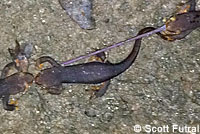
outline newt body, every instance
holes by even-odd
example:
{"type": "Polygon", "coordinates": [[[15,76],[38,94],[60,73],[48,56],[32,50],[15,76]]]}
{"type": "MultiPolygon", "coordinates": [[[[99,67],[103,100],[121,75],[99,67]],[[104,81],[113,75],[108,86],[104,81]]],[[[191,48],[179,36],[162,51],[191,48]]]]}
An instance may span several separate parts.
{"type": "MultiPolygon", "coordinates": [[[[114,64],[106,62],[107,63],[97,62],[91,62],[82,64],[67,66],[62,66],[53,59],[51,57],[45,56],[40,58],[35,62],[38,67],[41,63],[45,62],[49,62],[53,67],[42,70],[36,77],[35,82],[38,84],[50,89],[52,89],[48,91],[51,93],[59,93],[61,92],[57,89],[61,86],[62,83],[74,83],[91,84],[95,84],[104,82],[109,80],[117,76],[125,71],[132,65],[136,58],[138,54],[140,48],[141,42],[142,39],[137,39],[139,40],[136,40],[133,48],[130,54],[122,61],[120,63],[114,64]]],[[[155,29],[156,28],[149,27],[145,28],[138,33],[139,34],[145,33],[155,29]]]]}

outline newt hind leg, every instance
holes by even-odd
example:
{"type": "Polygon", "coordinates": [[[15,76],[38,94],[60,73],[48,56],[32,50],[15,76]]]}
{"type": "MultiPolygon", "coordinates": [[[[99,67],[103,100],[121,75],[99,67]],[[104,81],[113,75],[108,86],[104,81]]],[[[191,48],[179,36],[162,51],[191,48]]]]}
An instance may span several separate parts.
{"type": "Polygon", "coordinates": [[[62,66],[58,63],[52,58],[48,56],[44,56],[39,58],[36,60],[36,65],[34,65],[40,69],[42,69],[43,65],[43,63],[47,62],[48,63],[55,67],[60,66],[62,66]]]}
{"type": "Polygon", "coordinates": [[[13,62],[8,63],[6,66],[5,65],[1,73],[0,79],[1,78],[2,79],[6,78],[9,74],[9,71],[13,69],[15,69],[15,63],[13,62]]]}
{"type": "Polygon", "coordinates": [[[110,85],[110,80],[106,81],[102,83],[101,84],[101,85],[95,87],[94,85],[92,89],[94,92],[95,97],[101,97],[105,94],[107,90],[109,85],[110,85]]]}
{"type": "Polygon", "coordinates": [[[17,101],[11,102],[10,103],[9,96],[11,95],[5,95],[2,97],[3,107],[4,109],[10,111],[15,111],[13,110],[17,109],[16,102],[17,104],[17,101]]]}
{"type": "MultiPolygon", "coordinates": [[[[106,81],[102,83],[98,86],[92,86],[93,95],[92,94],[91,99],[93,96],[97,97],[102,97],[106,92],[110,83],[110,80],[106,81]]],[[[104,63],[109,61],[106,61],[106,56],[104,52],[103,52],[98,54],[94,56],[93,56],[88,60],[93,61],[95,61],[104,62],[104,63]]]]}
{"type": "MultiPolygon", "coordinates": [[[[5,110],[12,111],[18,108],[17,107],[15,104],[18,102],[16,101],[14,101],[10,100],[10,96],[11,95],[7,94],[2,97],[3,107],[5,110]]],[[[1,73],[0,79],[1,78],[2,79],[6,78],[9,74],[9,71],[15,68],[15,63],[13,62],[9,63],[3,68],[3,69],[1,73]]]]}

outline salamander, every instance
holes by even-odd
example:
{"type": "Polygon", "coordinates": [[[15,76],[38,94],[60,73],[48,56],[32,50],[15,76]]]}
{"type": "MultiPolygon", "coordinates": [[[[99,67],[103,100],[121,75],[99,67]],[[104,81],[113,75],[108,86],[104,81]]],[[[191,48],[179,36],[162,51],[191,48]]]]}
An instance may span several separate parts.
{"type": "MultiPolygon", "coordinates": [[[[42,63],[46,62],[51,63],[52,67],[41,70],[41,71],[35,78],[35,82],[40,85],[48,89],[48,92],[52,94],[59,94],[61,93],[60,88],[63,82],[64,83],[71,83],[92,84],[96,84],[104,82],[109,80],[117,76],[127,70],[133,63],[138,55],[142,39],[137,39],[139,40],[136,40],[133,48],[127,58],[126,58],[122,61],[118,63],[114,64],[108,62],[104,63],[100,62],[91,62],[80,64],[67,66],[63,66],[56,61],[52,58],[48,56],[44,56],[37,59],[36,62],[36,66],[40,66],[42,63]]],[[[142,34],[150,31],[156,29],[152,27],[148,27],[143,29],[137,34],[142,34]]]]}
{"type": "Polygon", "coordinates": [[[196,11],[195,8],[196,4],[195,0],[189,0],[188,2],[183,5],[185,6],[181,6],[179,11],[167,21],[166,22],[166,30],[160,33],[160,34],[163,39],[171,41],[183,39],[184,38],[189,34],[195,29],[199,27],[200,27],[200,11],[196,11]]]}

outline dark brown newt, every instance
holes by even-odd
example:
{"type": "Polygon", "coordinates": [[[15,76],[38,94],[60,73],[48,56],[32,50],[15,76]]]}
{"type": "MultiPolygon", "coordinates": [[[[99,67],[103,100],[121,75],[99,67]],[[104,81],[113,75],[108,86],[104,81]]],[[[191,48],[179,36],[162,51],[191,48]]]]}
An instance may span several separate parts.
{"type": "MultiPolygon", "coordinates": [[[[63,83],[74,83],[91,84],[95,84],[104,82],[109,80],[117,76],[125,71],[132,65],[136,58],[140,49],[141,41],[143,39],[140,39],[136,40],[133,48],[128,57],[119,63],[113,64],[112,63],[92,62],[87,63],[68,66],[62,66],[58,63],[52,58],[48,56],[40,57],[36,62],[36,66],[40,66],[43,62],[48,62],[53,66],[51,67],[43,70],[36,76],[35,81],[38,84],[48,89],[48,92],[54,94],[58,94],[61,92],[59,88],[62,84],[63,83]]],[[[137,35],[142,34],[150,31],[156,29],[152,27],[148,27],[143,29],[137,35]]]]}
{"type": "Polygon", "coordinates": [[[195,8],[196,4],[195,0],[190,0],[182,6],[181,7],[179,11],[167,21],[166,22],[166,30],[162,32],[160,34],[162,38],[167,40],[172,41],[181,39],[185,37],[195,29],[199,27],[200,27],[200,11],[196,11],[195,8]]]}

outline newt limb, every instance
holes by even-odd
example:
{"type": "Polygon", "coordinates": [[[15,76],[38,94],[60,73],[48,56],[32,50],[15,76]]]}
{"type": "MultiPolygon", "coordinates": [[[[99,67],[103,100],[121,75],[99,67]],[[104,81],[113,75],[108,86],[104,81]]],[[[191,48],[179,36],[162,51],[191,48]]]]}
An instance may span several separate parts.
{"type": "Polygon", "coordinates": [[[8,75],[10,70],[15,69],[15,63],[14,62],[10,62],[12,63],[7,63],[9,64],[5,65],[1,73],[1,79],[6,78],[8,75]]]}
{"type": "MultiPolygon", "coordinates": [[[[92,89],[93,93],[90,98],[92,98],[95,94],[96,99],[98,97],[102,97],[106,92],[108,88],[108,87],[110,84],[111,80],[108,80],[102,83],[98,86],[92,86],[92,89]]],[[[92,61],[96,61],[104,63],[108,62],[107,63],[110,61],[106,61],[106,56],[104,52],[100,53],[99,53],[93,56],[89,59],[89,61],[92,60],[92,61]]]]}
{"type": "Polygon", "coordinates": [[[16,100],[12,98],[10,99],[9,100],[8,104],[10,105],[14,105],[15,106],[15,110],[19,110],[19,108],[17,104],[18,104],[18,100],[16,100]]]}
{"type": "Polygon", "coordinates": [[[62,66],[58,63],[52,58],[48,56],[44,56],[39,58],[36,60],[36,67],[40,67],[39,68],[44,65],[42,64],[46,62],[48,63],[52,66],[59,67],[57,66],[62,66]]]}
{"type": "Polygon", "coordinates": [[[108,89],[108,87],[110,84],[111,80],[108,80],[106,81],[100,84],[102,85],[98,86],[95,86],[94,88],[94,85],[92,89],[94,92],[95,97],[101,97],[105,94],[108,89]]]}
{"type": "Polygon", "coordinates": [[[2,97],[3,107],[4,109],[10,111],[12,111],[16,109],[16,105],[14,104],[9,104],[9,96],[11,95],[5,95],[2,97]]]}

